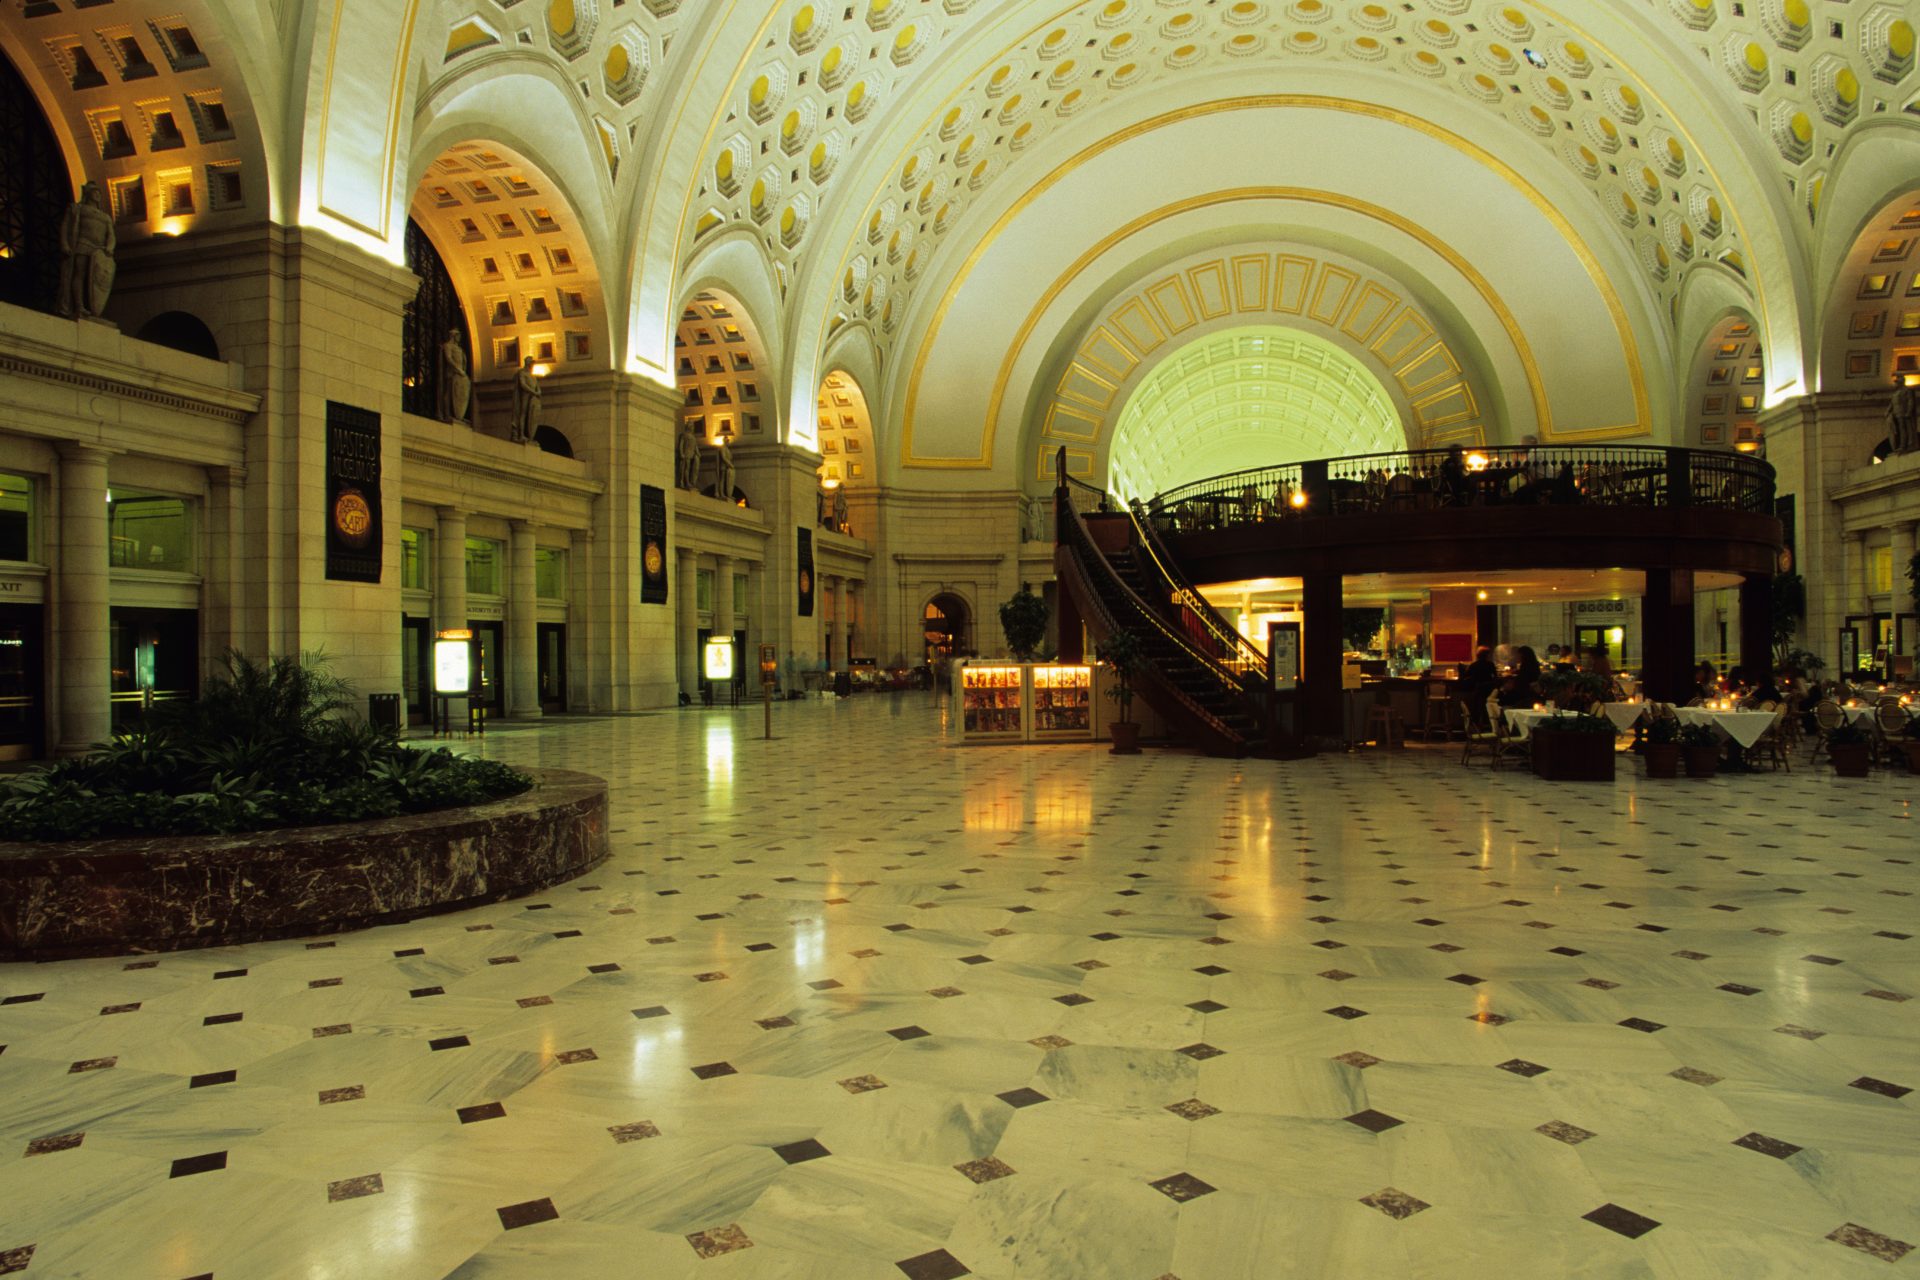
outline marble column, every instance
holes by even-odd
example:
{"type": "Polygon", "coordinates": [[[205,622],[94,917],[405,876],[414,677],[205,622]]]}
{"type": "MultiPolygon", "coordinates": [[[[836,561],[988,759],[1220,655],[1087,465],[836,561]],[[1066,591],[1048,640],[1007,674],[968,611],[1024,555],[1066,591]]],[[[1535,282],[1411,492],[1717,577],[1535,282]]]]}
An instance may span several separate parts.
{"type": "Polygon", "coordinates": [[[449,507],[438,508],[434,542],[436,547],[432,619],[435,631],[466,628],[468,624],[466,557],[467,516],[465,512],[449,507]]]}
{"type": "Polygon", "coordinates": [[[830,637],[831,669],[836,672],[849,670],[847,647],[848,630],[846,613],[847,607],[847,584],[845,578],[835,576],[828,581],[832,599],[832,612],[830,637]]]}
{"type": "MultiPolygon", "coordinates": [[[[764,617],[761,599],[763,589],[764,565],[759,562],[747,562],[746,616],[743,620],[747,634],[747,641],[750,648],[762,642],[765,636],[764,617]]],[[[757,652],[749,654],[748,662],[750,680],[757,681],[757,652]]]]}
{"type": "MultiPolygon", "coordinates": [[[[1910,523],[1895,524],[1891,532],[1891,590],[1890,611],[1896,615],[1914,610],[1907,570],[1916,550],[1916,533],[1920,531],[1920,527],[1910,523]]],[[[1898,648],[1902,637],[1895,635],[1896,652],[1905,651],[1898,648]]]]}
{"type": "Polygon", "coordinates": [[[731,636],[735,629],[733,577],[735,562],[730,556],[716,556],[714,567],[713,607],[711,614],[710,630],[713,635],[719,637],[731,636]]]}
{"type": "Polygon", "coordinates": [[[695,551],[682,547],[677,554],[677,582],[673,588],[678,600],[677,650],[681,692],[686,697],[697,698],[699,693],[699,665],[697,649],[698,613],[697,590],[698,557],[695,551]]]}
{"type": "Polygon", "coordinates": [[[1296,722],[1303,734],[1331,739],[1345,737],[1343,679],[1343,579],[1339,573],[1308,573],[1303,579],[1302,694],[1300,719],[1296,722]]]}
{"type": "Polygon", "coordinates": [[[507,715],[514,717],[540,717],[542,713],[538,684],[538,597],[535,564],[535,538],[531,524],[520,519],[510,522],[507,638],[506,645],[507,687],[507,715]]]}
{"type": "Polygon", "coordinates": [[[864,598],[864,584],[857,580],[848,580],[844,589],[844,597],[846,604],[845,641],[846,651],[846,666],[850,670],[855,651],[864,647],[864,635],[862,629],[862,621],[864,598]]]}
{"type": "Polygon", "coordinates": [[[245,467],[213,466],[207,468],[208,489],[207,512],[207,559],[201,623],[202,644],[201,665],[204,674],[222,670],[224,656],[229,649],[246,650],[242,611],[245,535],[245,467]]]}
{"type": "Polygon", "coordinates": [[[594,549],[592,530],[577,529],[570,532],[569,547],[569,600],[567,612],[567,691],[566,704],[569,711],[584,712],[595,710],[589,673],[591,661],[602,656],[596,653],[593,637],[597,634],[592,627],[594,578],[591,560],[594,549]]]}
{"type": "Polygon", "coordinates": [[[51,646],[55,657],[58,717],[56,755],[78,754],[109,737],[111,677],[109,582],[108,452],[82,443],[62,446],[60,457],[60,530],[59,559],[53,583],[57,610],[51,646]]]}

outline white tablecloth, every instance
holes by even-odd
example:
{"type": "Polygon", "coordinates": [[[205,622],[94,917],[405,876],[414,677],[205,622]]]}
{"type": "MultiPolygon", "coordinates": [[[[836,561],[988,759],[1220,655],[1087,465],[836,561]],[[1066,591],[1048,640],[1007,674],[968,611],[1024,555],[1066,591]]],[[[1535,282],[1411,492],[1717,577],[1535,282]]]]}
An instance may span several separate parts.
{"type": "Polygon", "coordinates": [[[1516,737],[1522,740],[1528,738],[1536,726],[1561,717],[1572,719],[1576,713],[1561,710],[1508,709],[1503,712],[1508,724],[1514,731],[1516,737]]]}
{"type": "Polygon", "coordinates": [[[1625,733],[1639,720],[1646,710],[1646,703],[1609,702],[1603,704],[1602,709],[1607,718],[1613,723],[1618,733],[1625,733]]]}
{"type": "Polygon", "coordinates": [[[1731,739],[1744,748],[1751,747],[1775,720],[1778,712],[1750,711],[1720,711],[1703,708],[1677,707],[1674,712],[1683,724],[1692,725],[1704,724],[1713,727],[1722,737],[1731,739]]]}
{"type": "MultiPolygon", "coordinates": [[[[1862,728],[1870,728],[1877,724],[1878,708],[1873,706],[1853,707],[1842,706],[1842,711],[1848,721],[1862,728]]],[[[1920,708],[1910,707],[1904,708],[1910,720],[1920,715],[1920,708]]]]}

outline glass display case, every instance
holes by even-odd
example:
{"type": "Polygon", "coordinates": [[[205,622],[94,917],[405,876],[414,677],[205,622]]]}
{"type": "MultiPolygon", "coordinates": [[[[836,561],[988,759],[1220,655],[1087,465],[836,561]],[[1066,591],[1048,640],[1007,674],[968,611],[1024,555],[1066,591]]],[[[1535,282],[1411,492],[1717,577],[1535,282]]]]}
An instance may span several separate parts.
{"type": "Polygon", "coordinates": [[[1001,739],[1018,740],[1024,737],[1025,684],[1023,667],[1016,665],[978,665],[967,663],[960,666],[958,679],[959,685],[960,728],[963,740],[1001,739]]]}
{"type": "Polygon", "coordinates": [[[1091,740],[1094,732],[1092,667],[1084,665],[1036,664],[969,661],[955,664],[955,732],[961,742],[1005,742],[1091,740]]]}
{"type": "Polygon", "coordinates": [[[1032,736],[1037,739],[1084,739],[1092,736],[1092,671],[1088,666],[1064,665],[1030,667],[1032,691],[1033,723],[1032,736]]]}

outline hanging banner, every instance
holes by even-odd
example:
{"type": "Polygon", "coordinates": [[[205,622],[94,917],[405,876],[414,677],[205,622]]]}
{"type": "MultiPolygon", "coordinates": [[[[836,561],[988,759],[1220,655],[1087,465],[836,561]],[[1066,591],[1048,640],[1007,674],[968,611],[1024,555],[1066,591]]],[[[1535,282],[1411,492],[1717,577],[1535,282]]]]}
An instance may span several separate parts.
{"type": "Polygon", "coordinates": [[[798,617],[812,617],[814,613],[814,571],[812,531],[804,526],[797,530],[798,535],[797,574],[798,598],[798,617]]]}
{"type": "Polygon", "coordinates": [[[642,484],[640,494],[641,563],[642,567],[641,604],[665,604],[669,597],[669,585],[666,559],[667,517],[664,489],[642,484]]]}
{"type": "Polygon", "coordinates": [[[383,543],[381,496],[381,419],[377,413],[329,401],[326,407],[325,523],[327,528],[325,577],[330,580],[377,583],[382,579],[383,543]]]}

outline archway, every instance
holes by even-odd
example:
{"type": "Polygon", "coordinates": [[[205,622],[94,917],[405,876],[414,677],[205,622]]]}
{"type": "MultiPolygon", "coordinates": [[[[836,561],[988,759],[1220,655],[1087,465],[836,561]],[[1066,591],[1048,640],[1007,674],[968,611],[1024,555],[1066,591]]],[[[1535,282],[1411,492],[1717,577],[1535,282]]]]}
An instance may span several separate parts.
{"type": "Polygon", "coordinates": [[[1890,199],[1865,223],[1835,281],[1828,300],[1822,335],[1821,389],[1885,392],[1896,379],[1920,380],[1920,272],[1913,269],[1913,256],[1920,243],[1920,188],[1911,189],[1890,199]]]}
{"type": "MultiPolygon", "coordinates": [[[[771,373],[756,326],[733,296],[710,288],[695,294],[683,309],[674,344],[676,382],[682,398],[681,429],[696,434],[704,450],[717,450],[739,443],[769,442],[772,437],[762,406],[762,378],[771,373]]],[[[730,501],[738,501],[738,492],[717,494],[718,461],[703,456],[698,488],[730,501]]]]}
{"type": "Polygon", "coordinates": [[[1187,344],[1168,355],[1138,384],[1119,416],[1108,461],[1109,485],[1123,498],[1144,498],[1185,484],[1242,469],[1320,458],[1389,452],[1408,448],[1407,433],[1385,388],[1357,359],[1324,339],[1295,330],[1263,325],[1223,331],[1187,344]]]}
{"type": "Polygon", "coordinates": [[[1683,411],[1686,427],[1683,442],[1694,446],[1754,452],[1760,450],[1761,433],[1757,421],[1766,391],[1764,350],[1752,316],[1736,311],[1714,325],[1693,358],[1683,411]]]}
{"type": "Polygon", "coordinates": [[[934,669],[937,679],[944,679],[948,664],[955,656],[965,656],[973,651],[971,610],[965,600],[951,592],[942,592],[932,597],[923,608],[923,627],[926,662],[934,669]]]}
{"type": "Polygon", "coordinates": [[[870,488],[878,481],[878,460],[875,454],[875,439],[867,399],[859,382],[848,373],[837,370],[825,376],[816,398],[818,446],[823,459],[818,469],[821,483],[821,524],[838,532],[851,533],[843,495],[845,491],[870,488]]]}
{"type": "Polygon", "coordinates": [[[217,361],[221,359],[218,343],[206,324],[193,314],[178,310],[164,312],[147,321],[139,330],[136,336],[141,340],[189,354],[217,361]]]}

